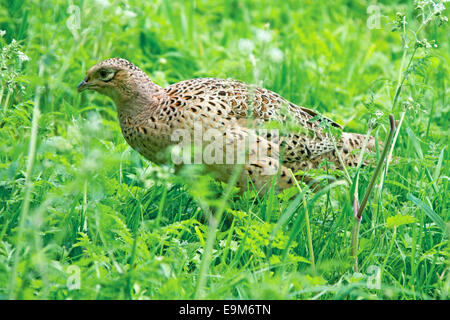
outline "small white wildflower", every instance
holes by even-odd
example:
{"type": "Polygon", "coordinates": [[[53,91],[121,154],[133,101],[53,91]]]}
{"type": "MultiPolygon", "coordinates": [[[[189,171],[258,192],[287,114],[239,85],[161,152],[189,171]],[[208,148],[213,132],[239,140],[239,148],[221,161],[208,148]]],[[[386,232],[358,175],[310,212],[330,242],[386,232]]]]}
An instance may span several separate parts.
{"type": "Polygon", "coordinates": [[[122,10],[120,7],[116,9],[116,15],[118,15],[122,16],[126,18],[134,18],[138,15],[136,13],[130,10],[122,10]]]}
{"type": "Polygon", "coordinates": [[[161,64],[166,64],[167,62],[168,61],[164,58],[160,58],[159,61],[161,64]]]}
{"type": "Polygon", "coordinates": [[[259,29],[257,29],[256,32],[256,37],[259,41],[264,42],[270,42],[272,39],[272,35],[270,31],[259,29]]]}
{"type": "Polygon", "coordinates": [[[247,53],[248,53],[252,52],[255,46],[253,42],[251,40],[247,39],[240,39],[238,43],[238,47],[240,51],[247,53]]]}
{"type": "Polygon", "coordinates": [[[101,6],[106,7],[110,6],[110,4],[109,0],[95,0],[95,2],[101,6]]]}
{"type": "Polygon", "coordinates": [[[94,172],[100,167],[101,163],[102,152],[97,149],[95,149],[89,153],[86,157],[80,169],[84,172],[90,172],[90,173],[94,172]]]}
{"type": "Polygon", "coordinates": [[[60,136],[56,136],[49,138],[46,142],[46,144],[50,147],[55,149],[61,152],[69,151],[69,150],[73,149],[73,147],[71,143],[67,140],[60,136]]]}
{"type": "Polygon", "coordinates": [[[88,118],[86,122],[85,121],[86,127],[86,128],[92,132],[97,132],[101,130],[102,124],[102,120],[100,116],[96,113],[95,113],[92,112],[88,114],[88,118]]]}
{"type": "Polygon", "coordinates": [[[433,3],[434,10],[434,14],[439,14],[446,9],[444,5],[441,3],[433,3]]]}
{"type": "Polygon", "coordinates": [[[270,59],[275,63],[280,63],[282,62],[284,57],[283,53],[280,49],[275,47],[276,48],[271,48],[268,53],[270,59]]]}
{"type": "Polygon", "coordinates": [[[4,30],[0,30],[0,37],[3,37],[6,33],[6,31],[4,30]]]}
{"type": "MultiPolygon", "coordinates": [[[[238,251],[236,250],[240,247],[239,246],[237,242],[238,241],[231,240],[229,244],[229,249],[232,251],[238,251]]],[[[221,248],[225,248],[226,244],[227,246],[227,241],[225,240],[221,240],[219,243],[219,245],[221,248]]]]}
{"type": "Polygon", "coordinates": [[[134,12],[130,10],[126,10],[123,12],[125,17],[129,18],[133,18],[137,16],[138,15],[134,12]]]}
{"type": "Polygon", "coordinates": [[[27,55],[20,51],[17,51],[18,57],[20,62],[29,61],[30,59],[27,55]]]}

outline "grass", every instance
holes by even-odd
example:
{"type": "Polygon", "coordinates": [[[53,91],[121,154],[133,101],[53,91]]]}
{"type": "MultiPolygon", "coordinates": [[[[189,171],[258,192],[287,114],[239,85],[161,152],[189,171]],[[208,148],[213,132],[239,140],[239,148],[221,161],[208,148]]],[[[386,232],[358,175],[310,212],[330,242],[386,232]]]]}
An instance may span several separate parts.
{"type": "MultiPolygon", "coordinates": [[[[378,1],[379,27],[368,27],[370,1],[336,1],[332,3],[312,1],[154,1],[144,4],[138,1],[81,1],[70,7],[65,1],[0,1],[0,30],[7,31],[1,38],[0,111],[0,299],[448,299],[449,284],[448,143],[449,104],[447,99],[449,66],[448,26],[439,24],[446,11],[437,16],[430,13],[431,4],[389,1],[378,1]],[[364,195],[375,168],[348,169],[350,183],[343,176],[315,193],[302,183],[286,193],[255,197],[254,191],[238,195],[231,184],[217,184],[191,167],[174,176],[171,168],[152,165],[128,147],[121,134],[113,102],[97,94],[76,94],[76,86],[84,77],[86,69],[104,58],[118,56],[128,59],[143,69],[161,86],[196,77],[229,77],[266,87],[296,103],[316,110],[344,125],[346,131],[365,133],[374,120],[379,124],[370,131],[382,142],[389,132],[388,113],[400,120],[388,158],[393,160],[384,166],[367,203],[360,226],[357,255],[359,268],[355,273],[352,252],[353,194],[364,195]]],[[[313,174],[326,182],[331,174],[325,167],[313,174]]]]}

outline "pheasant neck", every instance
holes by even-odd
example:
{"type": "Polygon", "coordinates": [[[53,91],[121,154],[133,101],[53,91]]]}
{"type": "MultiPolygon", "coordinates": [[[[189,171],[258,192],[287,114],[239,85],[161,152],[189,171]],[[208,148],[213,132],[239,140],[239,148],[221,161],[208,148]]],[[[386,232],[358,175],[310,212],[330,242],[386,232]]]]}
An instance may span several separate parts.
{"type": "Polygon", "coordinates": [[[125,89],[122,94],[115,97],[113,99],[116,105],[118,113],[127,116],[136,116],[143,113],[147,114],[158,108],[167,95],[164,90],[164,89],[154,83],[147,77],[146,79],[141,79],[133,83],[130,87],[125,89]]]}

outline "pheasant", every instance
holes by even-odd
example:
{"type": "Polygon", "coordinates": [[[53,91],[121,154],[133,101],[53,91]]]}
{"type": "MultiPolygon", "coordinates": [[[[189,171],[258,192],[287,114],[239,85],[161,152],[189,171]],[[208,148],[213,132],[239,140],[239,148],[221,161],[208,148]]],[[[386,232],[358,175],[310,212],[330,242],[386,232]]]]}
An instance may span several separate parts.
{"type": "MultiPolygon", "coordinates": [[[[216,161],[204,161],[204,165],[219,179],[226,182],[232,174],[237,162],[237,156],[228,161],[229,153],[242,153],[242,171],[237,182],[238,186],[245,190],[252,185],[259,190],[266,190],[276,174],[278,179],[278,186],[282,189],[291,187],[295,183],[289,170],[307,172],[318,167],[323,160],[333,163],[336,168],[341,168],[341,162],[348,166],[357,166],[357,157],[351,151],[362,146],[365,136],[359,134],[343,132],[339,140],[335,141],[324,128],[324,120],[333,127],[342,128],[339,124],[318,114],[317,112],[290,102],[274,92],[232,79],[200,78],[182,81],[163,88],[154,83],[142,70],[127,60],[120,58],[110,58],[91,67],[83,81],[77,87],[78,92],[86,90],[93,90],[110,97],[115,103],[123,136],[129,145],[150,161],[162,165],[166,158],[162,156],[167,149],[178,144],[174,136],[181,132],[195,137],[196,128],[201,127],[203,135],[193,139],[195,144],[207,142],[205,131],[209,130],[215,133],[216,147],[211,154],[216,161]],[[294,128],[280,134],[273,134],[274,130],[263,129],[274,123],[286,128],[293,127],[285,124],[295,124],[294,128]],[[220,155],[220,148],[227,151],[220,155]],[[339,162],[337,151],[342,158],[339,162]]],[[[368,149],[374,149],[374,139],[369,137],[368,149]]],[[[302,179],[308,182],[308,176],[304,175],[302,179]]]]}

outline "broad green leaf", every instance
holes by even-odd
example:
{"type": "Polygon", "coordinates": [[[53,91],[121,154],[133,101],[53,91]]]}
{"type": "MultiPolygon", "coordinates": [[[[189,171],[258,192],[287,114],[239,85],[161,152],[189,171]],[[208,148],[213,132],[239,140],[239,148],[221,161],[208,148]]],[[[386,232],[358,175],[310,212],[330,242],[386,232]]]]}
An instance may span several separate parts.
{"type": "Polygon", "coordinates": [[[416,222],[416,220],[413,216],[407,215],[398,214],[394,216],[392,216],[387,218],[386,222],[386,226],[389,228],[399,227],[399,226],[416,222]]]}

